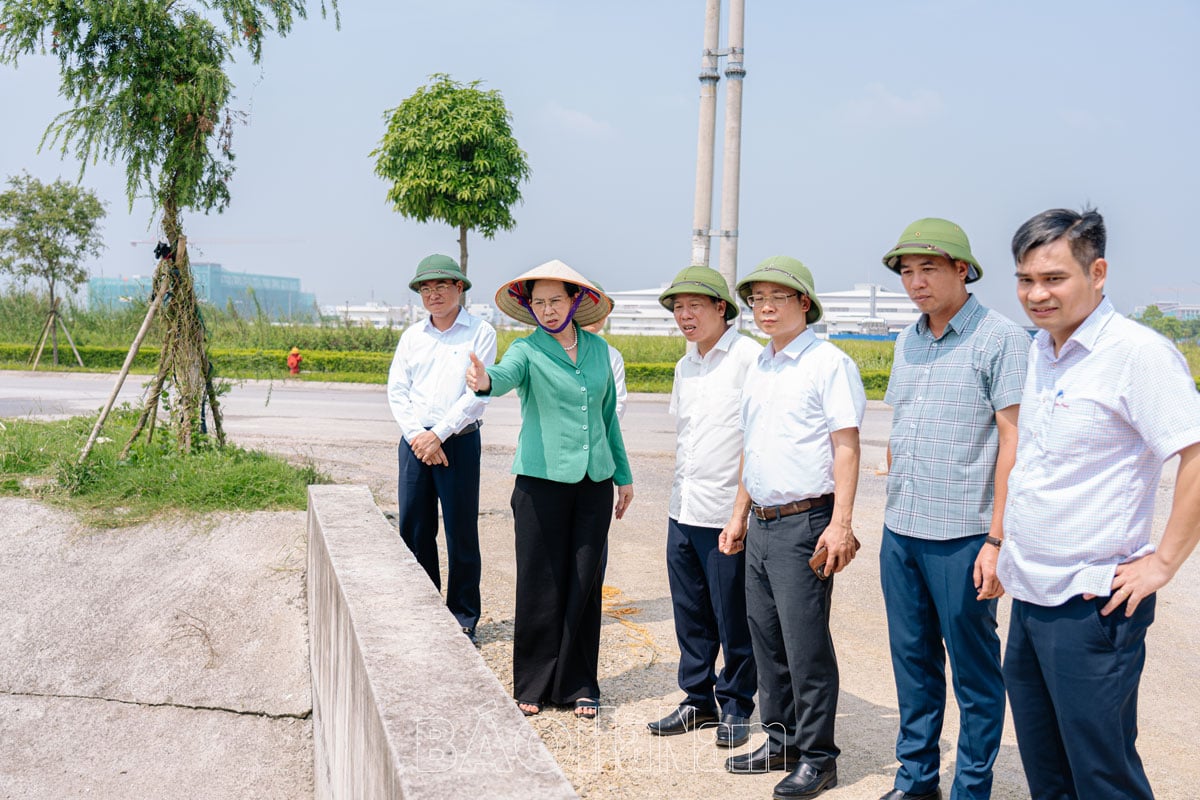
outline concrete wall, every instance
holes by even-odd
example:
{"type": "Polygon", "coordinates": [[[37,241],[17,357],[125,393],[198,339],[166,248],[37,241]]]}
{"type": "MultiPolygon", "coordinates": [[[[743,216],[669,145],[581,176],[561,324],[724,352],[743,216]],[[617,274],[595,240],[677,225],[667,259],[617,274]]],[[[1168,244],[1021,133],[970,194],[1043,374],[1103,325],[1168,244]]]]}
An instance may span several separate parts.
{"type": "Polygon", "coordinates": [[[456,623],[426,575],[362,486],[312,486],[309,490],[308,592],[316,794],[318,798],[436,798],[459,797],[518,798],[567,798],[576,796],[551,755],[456,623]]]}

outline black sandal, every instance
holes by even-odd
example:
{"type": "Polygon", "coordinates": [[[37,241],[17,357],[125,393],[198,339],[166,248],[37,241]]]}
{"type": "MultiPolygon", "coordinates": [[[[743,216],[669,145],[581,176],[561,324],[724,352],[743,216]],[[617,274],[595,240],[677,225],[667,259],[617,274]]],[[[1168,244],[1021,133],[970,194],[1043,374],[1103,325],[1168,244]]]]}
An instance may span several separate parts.
{"type": "Polygon", "coordinates": [[[519,709],[527,718],[541,713],[542,708],[541,703],[524,701],[516,701],[519,709]],[[533,710],[528,710],[521,706],[529,706],[533,708],[533,710]]]}
{"type": "Polygon", "coordinates": [[[575,701],[574,706],[574,713],[577,718],[592,721],[598,717],[599,701],[593,698],[582,698],[575,701]]]}

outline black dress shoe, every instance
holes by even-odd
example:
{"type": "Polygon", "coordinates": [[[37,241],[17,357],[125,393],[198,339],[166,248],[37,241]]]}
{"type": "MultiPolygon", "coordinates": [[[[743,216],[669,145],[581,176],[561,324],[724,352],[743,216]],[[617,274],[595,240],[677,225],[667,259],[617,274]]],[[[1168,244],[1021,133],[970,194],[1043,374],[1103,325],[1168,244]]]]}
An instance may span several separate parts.
{"type": "Polygon", "coordinates": [[[767,741],[753,752],[728,758],[725,763],[726,770],[732,773],[743,774],[757,774],[771,771],[790,770],[798,763],[799,759],[797,754],[786,749],[771,751],[771,742],[767,741]]]}
{"type": "Polygon", "coordinates": [[[652,734],[663,736],[679,735],[717,721],[717,716],[713,711],[700,709],[694,706],[682,703],[680,706],[661,720],[646,724],[652,734]]]}
{"type": "Polygon", "coordinates": [[[910,793],[898,788],[892,790],[880,798],[880,800],[942,800],[942,794],[939,787],[930,792],[924,793],[910,793]]]}
{"type": "Polygon", "coordinates": [[[750,727],[747,718],[731,714],[724,714],[717,727],[715,741],[716,746],[726,748],[733,748],[741,746],[750,739],[750,727]]]}
{"type": "Polygon", "coordinates": [[[773,796],[774,800],[791,800],[795,798],[804,798],[813,797],[825,790],[837,787],[837,776],[836,765],[826,770],[820,770],[807,763],[802,763],[775,787],[773,796]]]}
{"type": "Polygon", "coordinates": [[[479,646],[475,629],[463,626],[462,631],[473,645],[477,647],[479,646]]]}

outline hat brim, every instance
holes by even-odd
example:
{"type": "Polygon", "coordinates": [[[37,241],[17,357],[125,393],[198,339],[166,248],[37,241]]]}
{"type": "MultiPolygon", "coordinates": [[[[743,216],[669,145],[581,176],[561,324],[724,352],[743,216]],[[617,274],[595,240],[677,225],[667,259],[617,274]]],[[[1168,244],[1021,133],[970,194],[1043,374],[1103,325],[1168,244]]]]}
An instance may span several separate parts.
{"type": "Polygon", "coordinates": [[[981,279],[983,274],[982,269],[974,258],[960,254],[956,255],[949,251],[931,243],[916,245],[901,245],[888,252],[882,259],[884,265],[894,272],[900,275],[900,257],[904,255],[927,255],[931,252],[944,257],[951,261],[964,261],[969,265],[966,283],[972,283],[981,279]]]}
{"type": "Polygon", "coordinates": [[[752,284],[756,282],[770,282],[790,287],[809,297],[812,305],[806,315],[806,325],[812,325],[823,317],[823,307],[813,288],[807,285],[793,274],[776,267],[762,269],[757,269],[739,281],[736,288],[739,298],[744,302],[750,293],[752,284]]]}
{"type": "Polygon", "coordinates": [[[454,271],[438,269],[434,268],[419,275],[410,282],[409,287],[411,291],[418,292],[420,284],[432,280],[439,280],[462,281],[464,291],[471,289],[471,283],[463,273],[454,271]]]}
{"type": "Polygon", "coordinates": [[[721,300],[725,302],[724,319],[728,321],[736,317],[739,312],[736,302],[732,298],[722,294],[718,288],[699,281],[683,281],[672,284],[660,295],[659,302],[667,311],[674,312],[673,298],[678,295],[691,294],[709,297],[715,300],[721,300]]]}
{"type": "Polygon", "coordinates": [[[537,321],[531,311],[521,303],[524,282],[534,280],[555,280],[578,285],[585,290],[585,297],[581,300],[573,318],[581,326],[590,325],[603,320],[610,314],[614,306],[612,299],[592,282],[560,260],[555,259],[534,268],[502,285],[495,295],[495,304],[500,311],[511,318],[526,325],[537,326],[537,321]]]}

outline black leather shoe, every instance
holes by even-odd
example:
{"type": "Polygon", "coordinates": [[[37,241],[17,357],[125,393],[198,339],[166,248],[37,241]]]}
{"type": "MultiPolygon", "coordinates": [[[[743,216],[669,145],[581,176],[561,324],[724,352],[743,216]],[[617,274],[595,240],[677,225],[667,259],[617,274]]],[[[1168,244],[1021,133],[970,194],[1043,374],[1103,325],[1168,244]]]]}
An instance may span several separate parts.
{"type": "Polygon", "coordinates": [[[691,731],[704,725],[713,723],[717,721],[717,716],[713,711],[700,709],[694,706],[682,703],[679,707],[661,720],[647,724],[647,728],[655,735],[665,736],[678,735],[691,731]]]}
{"type": "Polygon", "coordinates": [[[786,749],[772,752],[770,740],[752,752],[728,758],[725,763],[726,770],[732,773],[743,774],[756,774],[772,771],[791,770],[798,762],[798,755],[786,749]]]}
{"type": "Polygon", "coordinates": [[[475,629],[463,626],[462,630],[473,646],[479,647],[475,629]]]}
{"type": "Polygon", "coordinates": [[[880,798],[880,800],[942,800],[942,794],[939,787],[930,792],[924,793],[912,793],[906,792],[898,788],[892,790],[880,798]]]}
{"type": "Polygon", "coordinates": [[[747,718],[731,714],[724,714],[717,727],[715,741],[716,746],[726,748],[733,748],[741,746],[750,739],[750,727],[747,718]]]}
{"type": "Polygon", "coordinates": [[[825,790],[837,787],[837,775],[836,766],[826,770],[819,770],[807,763],[801,763],[785,778],[775,787],[773,796],[774,800],[791,800],[795,798],[804,798],[813,797],[825,790]]]}

